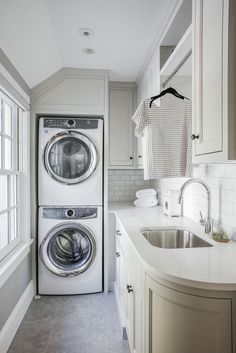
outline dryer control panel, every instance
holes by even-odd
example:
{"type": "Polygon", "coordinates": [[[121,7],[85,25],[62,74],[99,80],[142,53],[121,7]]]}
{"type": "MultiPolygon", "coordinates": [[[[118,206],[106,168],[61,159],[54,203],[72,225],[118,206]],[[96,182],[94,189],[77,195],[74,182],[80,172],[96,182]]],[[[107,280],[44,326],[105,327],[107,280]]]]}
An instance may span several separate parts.
{"type": "Polygon", "coordinates": [[[71,129],[71,128],[78,129],[97,129],[98,127],[98,119],[78,118],[70,117],[66,118],[48,117],[49,118],[44,118],[44,128],[52,128],[71,129]]]}
{"type": "Polygon", "coordinates": [[[96,218],[97,216],[97,208],[86,207],[66,208],[49,207],[45,207],[44,209],[43,207],[43,218],[52,219],[68,220],[69,219],[76,220],[81,219],[85,219],[96,218]]]}

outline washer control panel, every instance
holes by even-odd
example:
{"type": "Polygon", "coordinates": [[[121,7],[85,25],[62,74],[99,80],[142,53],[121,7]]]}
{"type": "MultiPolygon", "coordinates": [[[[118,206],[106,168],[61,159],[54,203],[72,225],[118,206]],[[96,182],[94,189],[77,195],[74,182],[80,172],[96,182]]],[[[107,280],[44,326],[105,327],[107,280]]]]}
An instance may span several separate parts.
{"type": "Polygon", "coordinates": [[[50,128],[71,129],[71,128],[78,129],[97,129],[98,127],[98,119],[96,119],[90,118],[92,119],[84,118],[76,118],[72,117],[64,118],[50,117],[46,117],[48,118],[44,118],[44,128],[50,128]]]}
{"type": "Polygon", "coordinates": [[[67,208],[48,207],[43,209],[43,218],[50,219],[54,219],[67,220],[71,219],[72,220],[85,219],[96,218],[97,216],[97,208],[85,207],[75,208],[71,208],[67,207],[67,208]]]}

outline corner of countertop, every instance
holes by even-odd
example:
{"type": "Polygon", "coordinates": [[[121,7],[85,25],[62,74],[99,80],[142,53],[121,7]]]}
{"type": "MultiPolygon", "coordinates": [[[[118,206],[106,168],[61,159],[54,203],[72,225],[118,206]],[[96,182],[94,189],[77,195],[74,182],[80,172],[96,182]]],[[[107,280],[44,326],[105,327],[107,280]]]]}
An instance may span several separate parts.
{"type": "Polygon", "coordinates": [[[118,201],[116,202],[108,202],[108,212],[113,212],[118,210],[134,208],[135,207],[132,201],[125,201],[127,202],[122,201],[118,201]]]}

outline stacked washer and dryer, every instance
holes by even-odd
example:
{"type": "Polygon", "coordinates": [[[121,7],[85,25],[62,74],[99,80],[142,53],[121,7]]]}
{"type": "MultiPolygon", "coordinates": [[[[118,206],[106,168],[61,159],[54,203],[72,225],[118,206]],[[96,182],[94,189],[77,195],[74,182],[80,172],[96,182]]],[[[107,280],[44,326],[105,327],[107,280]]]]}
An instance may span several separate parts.
{"type": "Polygon", "coordinates": [[[38,177],[38,293],[56,295],[100,292],[103,288],[103,193],[103,120],[98,118],[66,117],[40,117],[39,122],[39,154],[38,177]]]}

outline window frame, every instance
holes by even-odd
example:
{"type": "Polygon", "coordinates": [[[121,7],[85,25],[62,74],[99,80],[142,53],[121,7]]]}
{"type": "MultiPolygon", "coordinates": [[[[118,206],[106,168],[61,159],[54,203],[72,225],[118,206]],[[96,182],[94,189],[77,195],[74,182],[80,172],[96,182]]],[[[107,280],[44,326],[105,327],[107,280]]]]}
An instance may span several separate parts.
{"type": "Polygon", "coordinates": [[[7,176],[7,208],[0,211],[0,214],[7,214],[8,220],[7,219],[8,227],[8,244],[4,248],[0,249],[0,264],[6,260],[17,247],[24,242],[29,241],[29,226],[25,220],[25,215],[27,216],[29,212],[29,154],[28,150],[29,145],[28,126],[28,113],[12,99],[0,88],[0,100],[5,103],[1,104],[2,123],[4,119],[3,109],[4,111],[4,105],[7,104],[11,107],[12,113],[11,121],[12,133],[12,137],[5,133],[4,126],[1,127],[0,135],[2,140],[1,151],[1,156],[0,175],[4,175],[7,176]],[[2,142],[9,138],[12,142],[11,153],[12,164],[10,169],[5,169],[5,162],[4,157],[5,153],[4,148],[5,143],[2,142]],[[11,241],[11,210],[16,209],[17,214],[16,225],[16,232],[17,236],[11,241]],[[16,179],[16,203],[13,207],[9,202],[11,202],[11,179],[14,175],[16,179]],[[25,234],[27,230],[28,235],[25,234]],[[24,209],[26,212],[24,215],[24,209]],[[4,169],[1,168],[3,165],[4,169]]]}

